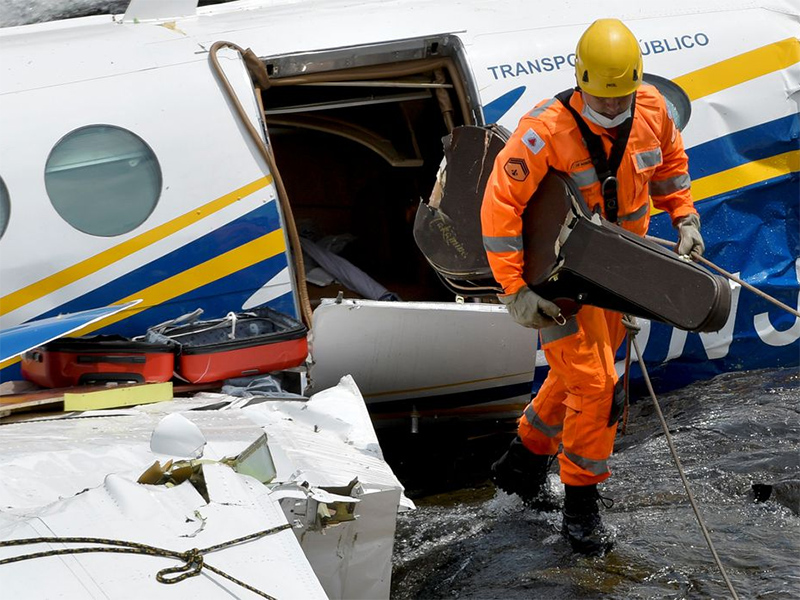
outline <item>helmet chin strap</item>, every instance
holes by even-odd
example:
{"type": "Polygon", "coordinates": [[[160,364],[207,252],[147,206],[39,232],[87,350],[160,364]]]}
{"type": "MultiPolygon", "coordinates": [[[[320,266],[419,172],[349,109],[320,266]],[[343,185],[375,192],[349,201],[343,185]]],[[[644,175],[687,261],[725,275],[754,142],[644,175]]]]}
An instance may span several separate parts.
{"type": "Polygon", "coordinates": [[[556,99],[571,113],[580,131],[601,185],[604,211],[606,219],[613,223],[617,221],[618,211],[616,174],[618,170],[630,136],[633,120],[629,115],[635,115],[635,108],[636,96],[632,94],[631,103],[627,112],[612,119],[607,118],[595,112],[595,118],[603,128],[618,123],[617,136],[613,141],[610,154],[607,154],[600,136],[592,131],[587,121],[570,103],[571,99],[579,89],[569,89],[556,95],[556,99]]]}

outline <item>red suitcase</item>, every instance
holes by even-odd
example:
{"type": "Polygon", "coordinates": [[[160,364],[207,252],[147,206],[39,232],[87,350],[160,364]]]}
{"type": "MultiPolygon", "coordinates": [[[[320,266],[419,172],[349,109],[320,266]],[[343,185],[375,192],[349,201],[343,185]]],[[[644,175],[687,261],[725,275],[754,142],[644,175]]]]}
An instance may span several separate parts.
{"type": "Polygon", "coordinates": [[[174,363],[174,350],[168,345],[134,341],[115,335],[99,335],[79,338],[60,338],[25,353],[22,358],[21,367],[23,377],[43,387],[52,388],[70,387],[79,385],[112,382],[136,383],[169,381],[173,377],[174,363]]]}
{"type": "Polygon", "coordinates": [[[289,316],[267,307],[264,307],[237,314],[232,313],[223,319],[195,322],[189,325],[169,327],[159,332],[177,344],[177,374],[191,383],[203,383],[282,370],[302,364],[308,355],[307,328],[303,324],[289,316]]]}

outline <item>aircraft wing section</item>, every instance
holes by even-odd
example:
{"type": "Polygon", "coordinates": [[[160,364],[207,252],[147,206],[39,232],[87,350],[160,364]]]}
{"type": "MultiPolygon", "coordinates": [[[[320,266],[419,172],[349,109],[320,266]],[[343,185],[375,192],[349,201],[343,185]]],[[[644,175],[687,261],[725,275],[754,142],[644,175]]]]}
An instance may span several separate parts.
{"type": "Polygon", "coordinates": [[[90,324],[138,304],[142,300],[134,300],[124,304],[96,308],[28,322],[0,331],[0,363],[22,354],[28,350],[58,338],[66,336],[77,331],[90,324]]]}

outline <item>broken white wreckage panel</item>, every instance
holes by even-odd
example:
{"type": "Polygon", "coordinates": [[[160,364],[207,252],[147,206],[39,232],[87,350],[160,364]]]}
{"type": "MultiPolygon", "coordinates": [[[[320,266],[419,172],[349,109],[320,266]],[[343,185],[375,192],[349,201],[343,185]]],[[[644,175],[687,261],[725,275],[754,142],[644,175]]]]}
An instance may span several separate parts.
{"type": "Polygon", "coordinates": [[[237,398],[220,394],[200,394],[193,398],[112,411],[95,411],[58,418],[0,425],[0,577],[4,596],[17,599],[50,598],[257,598],[238,581],[280,600],[296,598],[389,598],[391,558],[397,510],[414,507],[383,457],[360,392],[349,375],[336,386],[306,399],[237,398]],[[10,558],[32,553],[104,547],[110,544],[51,542],[7,546],[4,541],[57,537],[97,538],[149,546],[167,551],[146,551],[117,543],[113,546],[136,554],[97,552],[53,555],[4,564],[10,558]],[[157,581],[157,572],[167,579],[198,571],[200,561],[185,553],[196,548],[203,554],[201,571],[169,586],[157,581]],[[168,433],[188,457],[167,455],[171,446],[155,430],[168,433]],[[163,572],[186,564],[186,570],[163,572]],[[229,546],[225,544],[240,538],[249,538],[229,546]]]}

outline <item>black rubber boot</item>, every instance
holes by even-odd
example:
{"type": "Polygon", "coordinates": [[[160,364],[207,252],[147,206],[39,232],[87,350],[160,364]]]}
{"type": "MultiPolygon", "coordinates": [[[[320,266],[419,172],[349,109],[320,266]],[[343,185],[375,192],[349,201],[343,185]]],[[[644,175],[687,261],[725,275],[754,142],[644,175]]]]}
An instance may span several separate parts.
{"type": "Polygon", "coordinates": [[[549,467],[553,457],[548,455],[539,455],[531,453],[523,444],[521,440],[517,435],[512,442],[509,448],[491,467],[491,478],[497,487],[509,494],[517,494],[528,507],[545,511],[558,509],[558,504],[549,492],[546,484],[549,467]]]}
{"type": "Polygon", "coordinates": [[[562,534],[570,544],[574,552],[592,556],[598,556],[610,551],[613,546],[613,542],[608,532],[604,527],[600,517],[598,505],[599,496],[596,485],[584,486],[577,486],[565,485],[565,495],[563,513],[562,534]]]}

